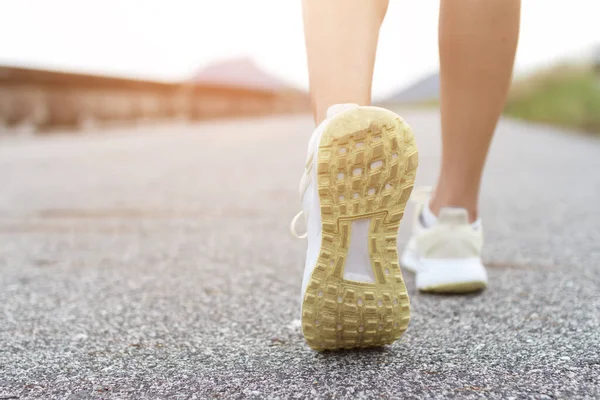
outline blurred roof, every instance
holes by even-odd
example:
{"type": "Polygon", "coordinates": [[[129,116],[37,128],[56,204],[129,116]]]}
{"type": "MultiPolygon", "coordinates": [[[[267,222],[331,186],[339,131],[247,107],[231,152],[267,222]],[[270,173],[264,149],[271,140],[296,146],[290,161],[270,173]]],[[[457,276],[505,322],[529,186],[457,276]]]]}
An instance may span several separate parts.
{"type": "Polygon", "coordinates": [[[139,90],[167,93],[176,93],[183,89],[189,91],[219,93],[234,93],[238,95],[247,94],[254,96],[263,96],[272,97],[280,95],[272,90],[253,87],[217,84],[210,82],[165,82],[97,75],[79,73],[67,71],[58,71],[9,66],[0,64],[0,86],[25,84],[40,87],[68,87],[78,89],[91,88],[139,90]]]}
{"type": "Polygon", "coordinates": [[[198,72],[191,80],[195,83],[207,83],[219,85],[261,89],[265,90],[276,91],[287,89],[289,86],[279,79],[258,67],[255,62],[248,58],[226,60],[212,64],[198,72]]]}

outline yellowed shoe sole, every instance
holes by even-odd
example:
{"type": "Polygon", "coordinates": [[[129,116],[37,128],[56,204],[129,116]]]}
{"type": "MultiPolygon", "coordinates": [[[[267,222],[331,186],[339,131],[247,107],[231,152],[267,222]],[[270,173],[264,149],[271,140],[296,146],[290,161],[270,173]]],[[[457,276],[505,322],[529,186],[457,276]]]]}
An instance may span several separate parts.
{"type": "Polygon", "coordinates": [[[485,282],[481,281],[474,281],[470,282],[466,282],[454,283],[442,285],[430,286],[420,289],[421,292],[433,293],[442,294],[465,294],[484,290],[487,286],[485,282]]]}
{"type": "Polygon", "coordinates": [[[391,344],[403,334],[409,323],[409,299],[399,266],[396,242],[398,228],[413,187],[418,161],[418,153],[411,128],[395,114],[381,108],[363,107],[343,112],[329,124],[320,141],[317,164],[317,181],[322,219],[322,243],[316,266],[311,276],[302,304],[302,329],[308,345],[317,350],[370,347],[391,344]],[[344,270],[349,248],[352,220],[370,219],[368,246],[375,283],[358,282],[344,279],[344,270]]]}

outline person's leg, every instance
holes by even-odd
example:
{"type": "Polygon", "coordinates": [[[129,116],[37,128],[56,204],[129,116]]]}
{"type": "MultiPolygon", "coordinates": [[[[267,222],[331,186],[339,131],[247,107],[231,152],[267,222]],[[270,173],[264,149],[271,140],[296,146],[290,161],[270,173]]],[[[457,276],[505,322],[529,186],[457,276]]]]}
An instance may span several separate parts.
{"type": "Polygon", "coordinates": [[[466,208],[472,221],[477,218],[480,181],[487,153],[498,118],[502,111],[510,83],[519,30],[520,10],[520,0],[462,0],[458,2],[451,0],[442,0],[440,9],[439,44],[441,71],[442,157],[441,170],[435,193],[429,205],[434,214],[438,214],[441,207],[452,206],[466,208]]]}
{"type": "Polygon", "coordinates": [[[370,105],[371,97],[371,84],[379,30],[387,9],[388,0],[303,0],[303,15],[309,72],[310,90],[315,120],[318,124],[324,119],[329,106],[340,103],[355,103],[361,105],[370,105]]]}
{"type": "Polygon", "coordinates": [[[387,7],[387,0],[304,0],[304,16],[311,90],[317,126],[311,138],[300,187],[303,210],[292,222],[291,230],[296,235],[294,224],[301,214],[305,216],[307,247],[304,276],[302,281],[301,320],[302,330],[308,345],[317,350],[378,346],[391,343],[399,338],[407,328],[410,314],[409,302],[396,251],[396,234],[413,185],[418,161],[418,153],[411,129],[397,114],[379,107],[370,107],[371,82],[379,29],[387,7]]]}

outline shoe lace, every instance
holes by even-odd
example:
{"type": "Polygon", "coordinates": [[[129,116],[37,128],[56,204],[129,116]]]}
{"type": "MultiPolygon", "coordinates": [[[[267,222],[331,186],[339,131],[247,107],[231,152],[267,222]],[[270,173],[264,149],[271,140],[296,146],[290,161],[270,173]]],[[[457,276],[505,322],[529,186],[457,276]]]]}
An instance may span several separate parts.
{"type": "MultiPolygon", "coordinates": [[[[410,201],[419,204],[423,204],[428,201],[431,196],[433,192],[433,188],[430,186],[422,186],[414,189],[411,194],[410,201]]],[[[295,237],[299,239],[303,239],[307,237],[307,232],[302,233],[304,234],[299,234],[296,227],[298,221],[300,217],[304,215],[304,211],[299,211],[293,218],[290,225],[290,233],[295,237]]]]}
{"type": "Polygon", "coordinates": [[[299,211],[294,217],[291,222],[290,227],[290,231],[293,236],[299,239],[303,239],[306,238],[308,233],[306,232],[302,234],[298,234],[296,227],[297,222],[300,217],[304,215],[304,211],[299,211]]]}

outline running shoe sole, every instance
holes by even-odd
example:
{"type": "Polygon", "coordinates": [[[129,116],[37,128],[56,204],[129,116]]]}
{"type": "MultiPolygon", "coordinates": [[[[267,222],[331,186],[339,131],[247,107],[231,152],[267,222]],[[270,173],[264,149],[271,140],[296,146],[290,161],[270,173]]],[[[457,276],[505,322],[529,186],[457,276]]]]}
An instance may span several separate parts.
{"type": "Polygon", "coordinates": [[[481,291],[487,287],[488,281],[487,273],[479,258],[447,259],[420,260],[414,252],[406,251],[401,258],[401,265],[416,274],[416,286],[419,291],[440,294],[464,294],[481,291]]]}
{"type": "Polygon", "coordinates": [[[308,345],[315,350],[331,350],[380,346],[392,343],[404,333],[409,323],[409,300],[400,269],[396,244],[399,225],[412,190],[418,163],[418,153],[411,128],[394,113],[378,107],[360,107],[345,112],[331,121],[321,137],[317,157],[317,182],[322,220],[322,241],[319,256],[303,299],[302,310],[302,329],[308,345]],[[374,283],[360,282],[344,279],[344,270],[349,250],[352,222],[363,219],[369,220],[368,251],[374,278],[374,283]]]}

